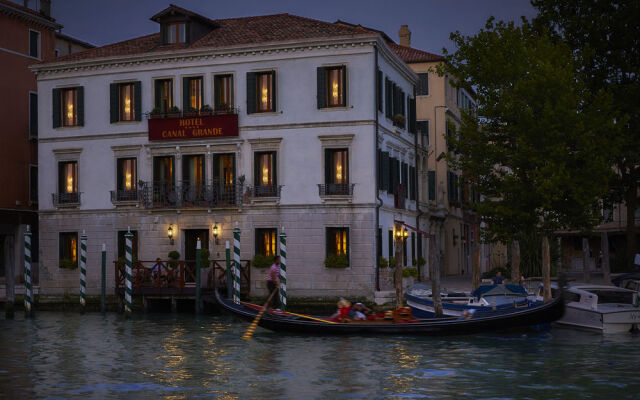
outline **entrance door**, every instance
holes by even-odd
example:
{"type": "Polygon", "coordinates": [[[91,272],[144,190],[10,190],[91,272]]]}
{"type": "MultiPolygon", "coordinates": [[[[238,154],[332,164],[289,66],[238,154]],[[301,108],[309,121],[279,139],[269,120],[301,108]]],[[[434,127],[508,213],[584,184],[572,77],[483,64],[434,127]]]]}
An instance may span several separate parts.
{"type": "MultiPolygon", "coordinates": [[[[196,256],[196,249],[198,237],[201,241],[201,249],[208,249],[209,231],[206,229],[188,229],[184,230],[185,244],[184,258],[195,276],[196,256]]],[[[185,282],[193,282],[196,280],[186,272],[185,277],[185,282]]]]}

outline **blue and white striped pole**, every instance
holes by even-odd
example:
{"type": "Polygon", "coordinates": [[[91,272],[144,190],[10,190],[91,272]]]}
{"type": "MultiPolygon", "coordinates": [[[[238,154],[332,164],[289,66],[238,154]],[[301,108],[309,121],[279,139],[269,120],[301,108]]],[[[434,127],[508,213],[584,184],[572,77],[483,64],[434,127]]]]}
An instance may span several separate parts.
{"type": "Polygon", "coordinates": [[[125,293],[125,315],[130,316],[132,312],[132,239],[133,235],[130,231],[130,227],[128,227],[128,231],[125,235],[125,253],[126,270],[125,293]]]}
{"type": "Polygon", "coordinates": [[[286,310],[287,300],[286,285],[287,281],[286,276],[286,233],[284,232],[284,228],[283,226],[280,235],[280,292],[280,296],[281,310],[286,310]]]}
{"type": "Polygon", "coordinates": [[[238,228],[238,224],[236,221],[236,225],[233,230],[234,242],[234,252],[233,275],[233,301],[238,304],[240,303],[240,229],[238,228]]]}
{"type": "Polygon", "coordinates": [[[80,298],[81,312],[84,312],[86,305],[86,245],[87,237],[84,229],[80,239],[80,298]]]}
{"type": "Polygon", "coordinates": [[[28,318],[32,316],[32,293],[31,270],[31,240],[32,234],[30,230],[30,226],[27,224],[27,229],[24,236],[25,256],[24,254],[25,270],[25,295],[24,299],[25,307],[25,314],[28,318]]]}

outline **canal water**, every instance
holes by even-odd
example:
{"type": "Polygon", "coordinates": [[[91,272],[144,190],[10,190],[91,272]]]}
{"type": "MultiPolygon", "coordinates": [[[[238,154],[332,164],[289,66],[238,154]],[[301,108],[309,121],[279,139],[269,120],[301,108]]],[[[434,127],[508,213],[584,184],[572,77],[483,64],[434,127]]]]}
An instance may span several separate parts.
{"type": "Polygon", "coordinates": [[[554,328],[549,332],[520,334],[490,334],[448,337],[312,337],[274,333],[259,328],[251,341],[240,340],[249,323],[226,316],[204,316],[155,314],[137,315],[130,321],[117,314],[99,315],[40,311],[35,320],[25,320],[18,314],[15,320],[0,319],[0,398],[15,399],[181,399],[204,398],[227,399],[469,399],[510,398],[550,399],[555,398],[640,399],[640,334],[626,334],[609,336],[569,329],[554,328]]]}

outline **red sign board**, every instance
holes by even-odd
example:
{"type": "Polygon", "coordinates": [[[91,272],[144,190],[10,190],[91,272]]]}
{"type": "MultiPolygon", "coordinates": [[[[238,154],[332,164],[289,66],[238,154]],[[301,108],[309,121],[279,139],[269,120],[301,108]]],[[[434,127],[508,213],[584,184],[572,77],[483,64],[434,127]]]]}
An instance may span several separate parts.
{"type": "Polygon", "coordinates": [[[222,115],[189,117],[177,118],[152,118],[148,120],[148,135],[150,141],[201,139],[224,137],[238,136],[238,114],[224,114],[222,115]]]}

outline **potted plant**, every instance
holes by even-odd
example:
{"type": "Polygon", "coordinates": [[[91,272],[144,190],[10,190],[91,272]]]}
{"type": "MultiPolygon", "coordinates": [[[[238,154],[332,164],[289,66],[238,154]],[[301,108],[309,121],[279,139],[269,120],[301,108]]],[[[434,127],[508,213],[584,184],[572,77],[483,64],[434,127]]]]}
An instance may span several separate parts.
{"type": "Polygon", "coordinates": [[[386,258],[382,257],[380,257],[379,262],[379,267],[382,268],[387,268],[389,266],[388,261],[386,258]]]}
{"type": "Polygon", "coordinates": [[[72,270],[77,268],[78,267],[77,262],[73,262],[72,260],[65,258],[61,259],[60,258],[59,267],[62,268],[72,270]]]}
{"type": "Polygon", "coordinates": [[[172,268],[176,268],[178,264],[176,260],[177,260],[180,258],[180,254],[178,251],[174,250],[173,250],[168,253],[168,257],[171,261],[168,262],[168,267],[172,268]]]}
{"type": "Polygon", "coordinates": [[[162,116],[162,110],[159,108],[161,107],[154,107],[150,112],[150,118],[152,119],[161,118],[162,116]]]}
{"type": "Polygon", "coordinates": [[[396,114],[394,117],[394,123],[396,126],[403,127],[405,126],[405,116],[401,114],[396,114]]]}
{"type": "Polygon", "coordinates": [[[252,266],[256,267],[257,268],[269,268],[273,263],[274,257],[273,255],[267,256],[260,254],[255,254],[251,262],[252,266]]]}
{"type": "Polygon", "coordinates": [[[215,109],[216,113],[223,114],[227,114],[231,109],[230,105],[224,102],[220,102],[222,103],[217,104],[215,109]]]}
{"type": "Polygon", "coordinates": [[[418,269],[414,267],[408,267],[403,269],[402,273],[403,279],[403,287],[407,287],[413,285],[414,281],[418,276],[418,269]]]}
{"type": "Polygon", "coordinates": [[[331,254],[324,260],[324,264],[326,268],[347,268],[349,265],[349,260],[347,256],[348,255],[343,254],[339,255],[331,254]]]}
{"type": "Polygon", "coordinates": [[[171,106],[167,112],[167,117],[174,118],[179,118],[180,116],[180,109],[176,106],[171,106]]]}
{"type": "Polygon", "coordinates": [[[200,110],[200,115],[203,116],[208,116],[212,115],[213,110],[212,109],[208,104],[205,104],[200,110]]]}
{"type": "Polygon", "coordinates": [[[395,268],[396,264],[395,262],[395,258],[394,256],[390,256],[388,260],[388,264],[389,268],[395,268]]]}
{"type": "Polygon", "coordinates": [[[185,108],[184,115],[186,117],[194,117],[198,116],[198,110],[195,109],[195,108],[188,106],[190,107],[185,108]]]}

